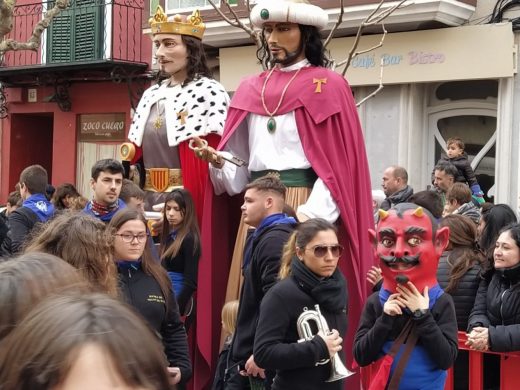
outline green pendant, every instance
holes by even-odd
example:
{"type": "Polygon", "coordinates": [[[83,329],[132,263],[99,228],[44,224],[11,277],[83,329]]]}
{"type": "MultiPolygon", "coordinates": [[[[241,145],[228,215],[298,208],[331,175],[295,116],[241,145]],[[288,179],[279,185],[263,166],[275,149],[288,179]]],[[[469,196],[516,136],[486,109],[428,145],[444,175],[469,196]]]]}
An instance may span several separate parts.
{"type": "Polygon", "coordinates": [[[270,134],[273,134],[276,130],[276,122],[274,118],[272,117],[271,116],[268,120],[267,125],[267,129],[270,134]]]}
{"type": "Polygon", "coordinates": [[[266,9],[262,9],[260,12],[260,17],[264,20],[270,19],[269,18],[269,11],[266,9]]]}

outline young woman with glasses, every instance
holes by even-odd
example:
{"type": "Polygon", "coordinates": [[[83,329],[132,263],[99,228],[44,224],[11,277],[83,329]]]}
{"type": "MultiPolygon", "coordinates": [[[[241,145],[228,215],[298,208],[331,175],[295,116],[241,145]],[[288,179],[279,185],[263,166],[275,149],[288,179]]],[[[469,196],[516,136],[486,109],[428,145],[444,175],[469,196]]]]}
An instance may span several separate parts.
{"type": "MultiPolygon", "coordinates": [[[[162,264],[167,271],[175,291],[179,308],[181,313],[192,312],[189,304],[193,295],[197,288],[198,266],[200,255],[200,236],[194,202],[190,192],[185,189],[176,189],[167,195],[163,212],[163,229],[161,237],[161,247],[160,251],[162,264]]],[[[192,317],[185,324],[188,329],[192,317]]]]}
{"type": "Polygon", "coordinates": [[[347,291],[345,279],[337,267],[343,249],[338,242],[336,227],[322,219],[310,219],[297,227],[284,249],[280,271],[280,282],[270,289],[261,303],[260,314],[255,336],[254,349],[254,361],[262,368],[277,371],[271,389],[307,388],[311,389],[343,389],[342,380],[327,382],[331,374],[331,360],[342,349],[341,344],[347,328],[347,291]],[[301,342],[297,323],[300,316],[305,310],[316,310],[314,306],[319,304],[319,308],[331,332],[322,331],[316,336],[317,330],[313,329],[312,336],[301,342]]]}
{"type": "Polygon", "coordinates": [[[151,327],[161,338],[166,356],[170,365],[169,370],[172,384],[184,383],[190,378],[192,373],[185,330],[179,314],[179,309],[168,277],[161,265],[154,260],[151,254],[145,217],[139,211],[126,208],[116,213],[106,229],[113,237],[112,251],[118,270],[120,291],[123,298],[139,313],[145,318],[151,327]]]}

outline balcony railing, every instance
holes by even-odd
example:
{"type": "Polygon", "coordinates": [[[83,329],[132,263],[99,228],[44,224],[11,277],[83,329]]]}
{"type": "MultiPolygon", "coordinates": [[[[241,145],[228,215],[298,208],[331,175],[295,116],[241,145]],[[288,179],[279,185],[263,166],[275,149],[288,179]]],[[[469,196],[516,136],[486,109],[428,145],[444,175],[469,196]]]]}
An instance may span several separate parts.
{"type": "MultiPolygon", "coordinates": [[[[144,0],[71,0],[69,7],[58,15],[42,35],[41,44],[37,52],[26,50],[6,53],[3,58],[2,65],[10,67],[22,67],[40,65],[51,65],[87,63],[109,61],[140,63],[145,63],[149,61],[149,52],[143,52],[143,18],[144,0]]],[[[34,27],[42,18],[44,13],[53,7],[53,1],[45,1],[37,3],[23,4],[19,1],[14,10],[13,29],[6,38],[11,38],[24,43],[32,34],[34,27]]]]}

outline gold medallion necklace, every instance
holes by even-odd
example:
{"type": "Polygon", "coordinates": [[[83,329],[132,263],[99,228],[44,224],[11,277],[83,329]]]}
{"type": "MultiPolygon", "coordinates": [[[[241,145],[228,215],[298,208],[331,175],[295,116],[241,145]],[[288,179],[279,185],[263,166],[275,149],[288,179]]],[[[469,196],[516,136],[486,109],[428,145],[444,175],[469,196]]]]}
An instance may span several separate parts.
{"type": "Polygon", "coordinates": [[[284,88],[282,92],[281,96],[275,109],[271,113],[267,108],[265,100],[265,91],[267,83],[275,69],[274,66],[267,76],[264,82],[261,93],[261,99],[264,110],[268,114],[269,118],[267,124],[267,129],[270,134],[273,134],[276,130],[276,121],[274,117],[279,109],[285,96],[287,90],[289,86],[303,68],[299,68],[291,78],[284,88]]]}
{"type": "Polygon", "coordinates": [[[160,110],[159,106],[161,102],[164,99],[159,99],[156,103],[156,111],[157,115],[155,120],[154,123],[154,127],[157,131],[158,130],[163,126],[163,120],[162,116],[165,110],[164,104],[162,110],[160,110]]]}

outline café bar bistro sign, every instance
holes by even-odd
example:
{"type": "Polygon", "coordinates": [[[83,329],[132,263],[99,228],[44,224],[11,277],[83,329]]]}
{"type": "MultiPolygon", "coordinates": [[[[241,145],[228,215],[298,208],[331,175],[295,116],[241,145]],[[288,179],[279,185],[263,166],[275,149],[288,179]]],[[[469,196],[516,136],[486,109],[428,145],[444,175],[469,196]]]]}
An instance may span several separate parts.
{"type": "Polygon", "coordinates": [[[78,128],[78,142],[101,141],[125,141],[125,125],[126,113],[104,113],[102,114],[82,114],[78,115],[78,120],[77,124],[78,128]]]}

